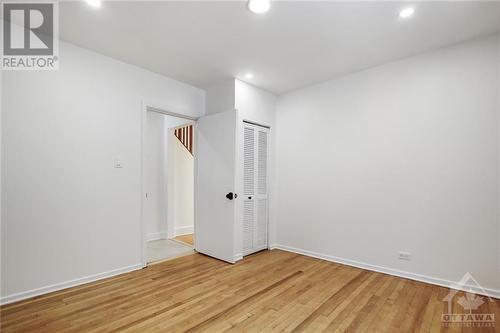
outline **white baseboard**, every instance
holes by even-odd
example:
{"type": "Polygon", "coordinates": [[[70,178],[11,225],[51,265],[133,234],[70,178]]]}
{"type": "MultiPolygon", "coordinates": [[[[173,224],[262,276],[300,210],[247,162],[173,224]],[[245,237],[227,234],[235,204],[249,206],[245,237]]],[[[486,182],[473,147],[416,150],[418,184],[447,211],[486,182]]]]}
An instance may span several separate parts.
{"type": "Polygon", "coordinates": [[[234,255],[234,262],[235,262],[239,261],[243,259],[243,254],[241,253],[236,253],[238,254],[234,255]]]}
{"type": "Polygon", "coordinates": [[[113,270],[88,276],[55,284],[27,291],[9,295],[0,298],[0,304],[3,305],[15,302],[26,299],[60,290],[88,283],[107,278],[129,272],[136,270],[142,269],[142,264],[133,265],[113,270]]]}
{"type": "Polygon", "coordinates": [[[167,232],[160,232],[158,233],[151,233],[147,234],[146,239],[146,241],[150,241],[162,239],[167,239],[167,232]]]}
{"type": "Polygon", "coordinates": [[[176,237],[177,236],[188,234],[192,234],[194,229],[193,226],[187,226],[183,227],[175,227],[174,233],[176,237]]]}
{"type": "Polygon", "coordinates": [[[464,285],[464,288],[457,288],[456,285],[457,282],[429,276],[413,273],[385,267],[359,262],[351,260],[328,255],[306,250],[279,244],[274,244],[269,247],[272,249],[278,249],[303,255],[350,266],[400,277],[448,288],[462,290],[466,289],[478,294],[495,298],[500,299],[500,290],[485,288],[481,288],[475,285],[464,285]]]}

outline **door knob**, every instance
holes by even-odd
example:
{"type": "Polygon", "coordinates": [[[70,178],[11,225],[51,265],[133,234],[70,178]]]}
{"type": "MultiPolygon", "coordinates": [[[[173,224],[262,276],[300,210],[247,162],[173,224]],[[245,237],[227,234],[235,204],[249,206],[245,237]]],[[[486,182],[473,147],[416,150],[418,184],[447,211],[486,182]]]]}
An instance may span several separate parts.
{"type": "Polygon", "coordinates": [[[237,198],[237,194],[233,194],[233,192],[228,192],[230,193],[226,194],[226,198],[230,200],[233,200],[233,198],[235,199],[237,198]]]}

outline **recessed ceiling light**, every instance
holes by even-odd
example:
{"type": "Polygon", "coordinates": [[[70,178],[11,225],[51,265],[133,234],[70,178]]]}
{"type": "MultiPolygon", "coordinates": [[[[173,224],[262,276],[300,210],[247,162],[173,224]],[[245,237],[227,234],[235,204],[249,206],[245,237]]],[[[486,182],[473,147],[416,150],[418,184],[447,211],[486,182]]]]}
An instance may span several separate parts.
{"type": "Polygon", "coordinates": [[[101,0],[86,0],[87,4],[88,4],[93,7],[97,8],[101,6],[101,0]]]}
{"type": "Polygon", "coordinates": [[[271,0],[249,0],[248,5],[249,10],[255,13],[260,14],[267,12],[270,8],[271,4],[271,0]]]}
{"type": "Polygon", "coordinates": [[[401,19],[402,18],[405,19],[411,17],[414,13],[415,12],[414,8],[411,7],[407,7],[402,10],[399,15],[401,19]]]}
{"type": "Polygon", "coordinates": [[[253,74],[251,73],[247,73],[246,75],[245,73],[245,78],[248,79],[252,79],[253,78],[253,74]]]}

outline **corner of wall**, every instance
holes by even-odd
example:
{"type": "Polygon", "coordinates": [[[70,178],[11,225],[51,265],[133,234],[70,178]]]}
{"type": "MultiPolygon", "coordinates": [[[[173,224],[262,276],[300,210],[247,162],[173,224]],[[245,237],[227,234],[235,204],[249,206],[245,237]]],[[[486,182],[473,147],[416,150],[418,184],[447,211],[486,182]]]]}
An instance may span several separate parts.
{"type": "Polygon", "coordinates": [[[205,104],[206,108],[206,114],[213,114],[233,110],[235,109],[235,79],[229,79],[227,80],[221,81],[213,84],[207,87],[205,92],[206,100],[205,104]]]}

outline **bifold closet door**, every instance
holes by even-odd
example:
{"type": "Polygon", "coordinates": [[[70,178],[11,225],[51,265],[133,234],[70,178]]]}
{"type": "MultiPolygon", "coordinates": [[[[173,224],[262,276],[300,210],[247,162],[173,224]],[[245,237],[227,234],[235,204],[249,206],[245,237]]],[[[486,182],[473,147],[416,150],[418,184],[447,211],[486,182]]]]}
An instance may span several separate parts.
{"type": "Polygon", "coordinates": [[[269,129],[262,127],[244,123],[244,138],[243,189],[243,255],[246,255],[268,248],[268,174],[267,170],[268,166],[268,143],[269,129]]]}

